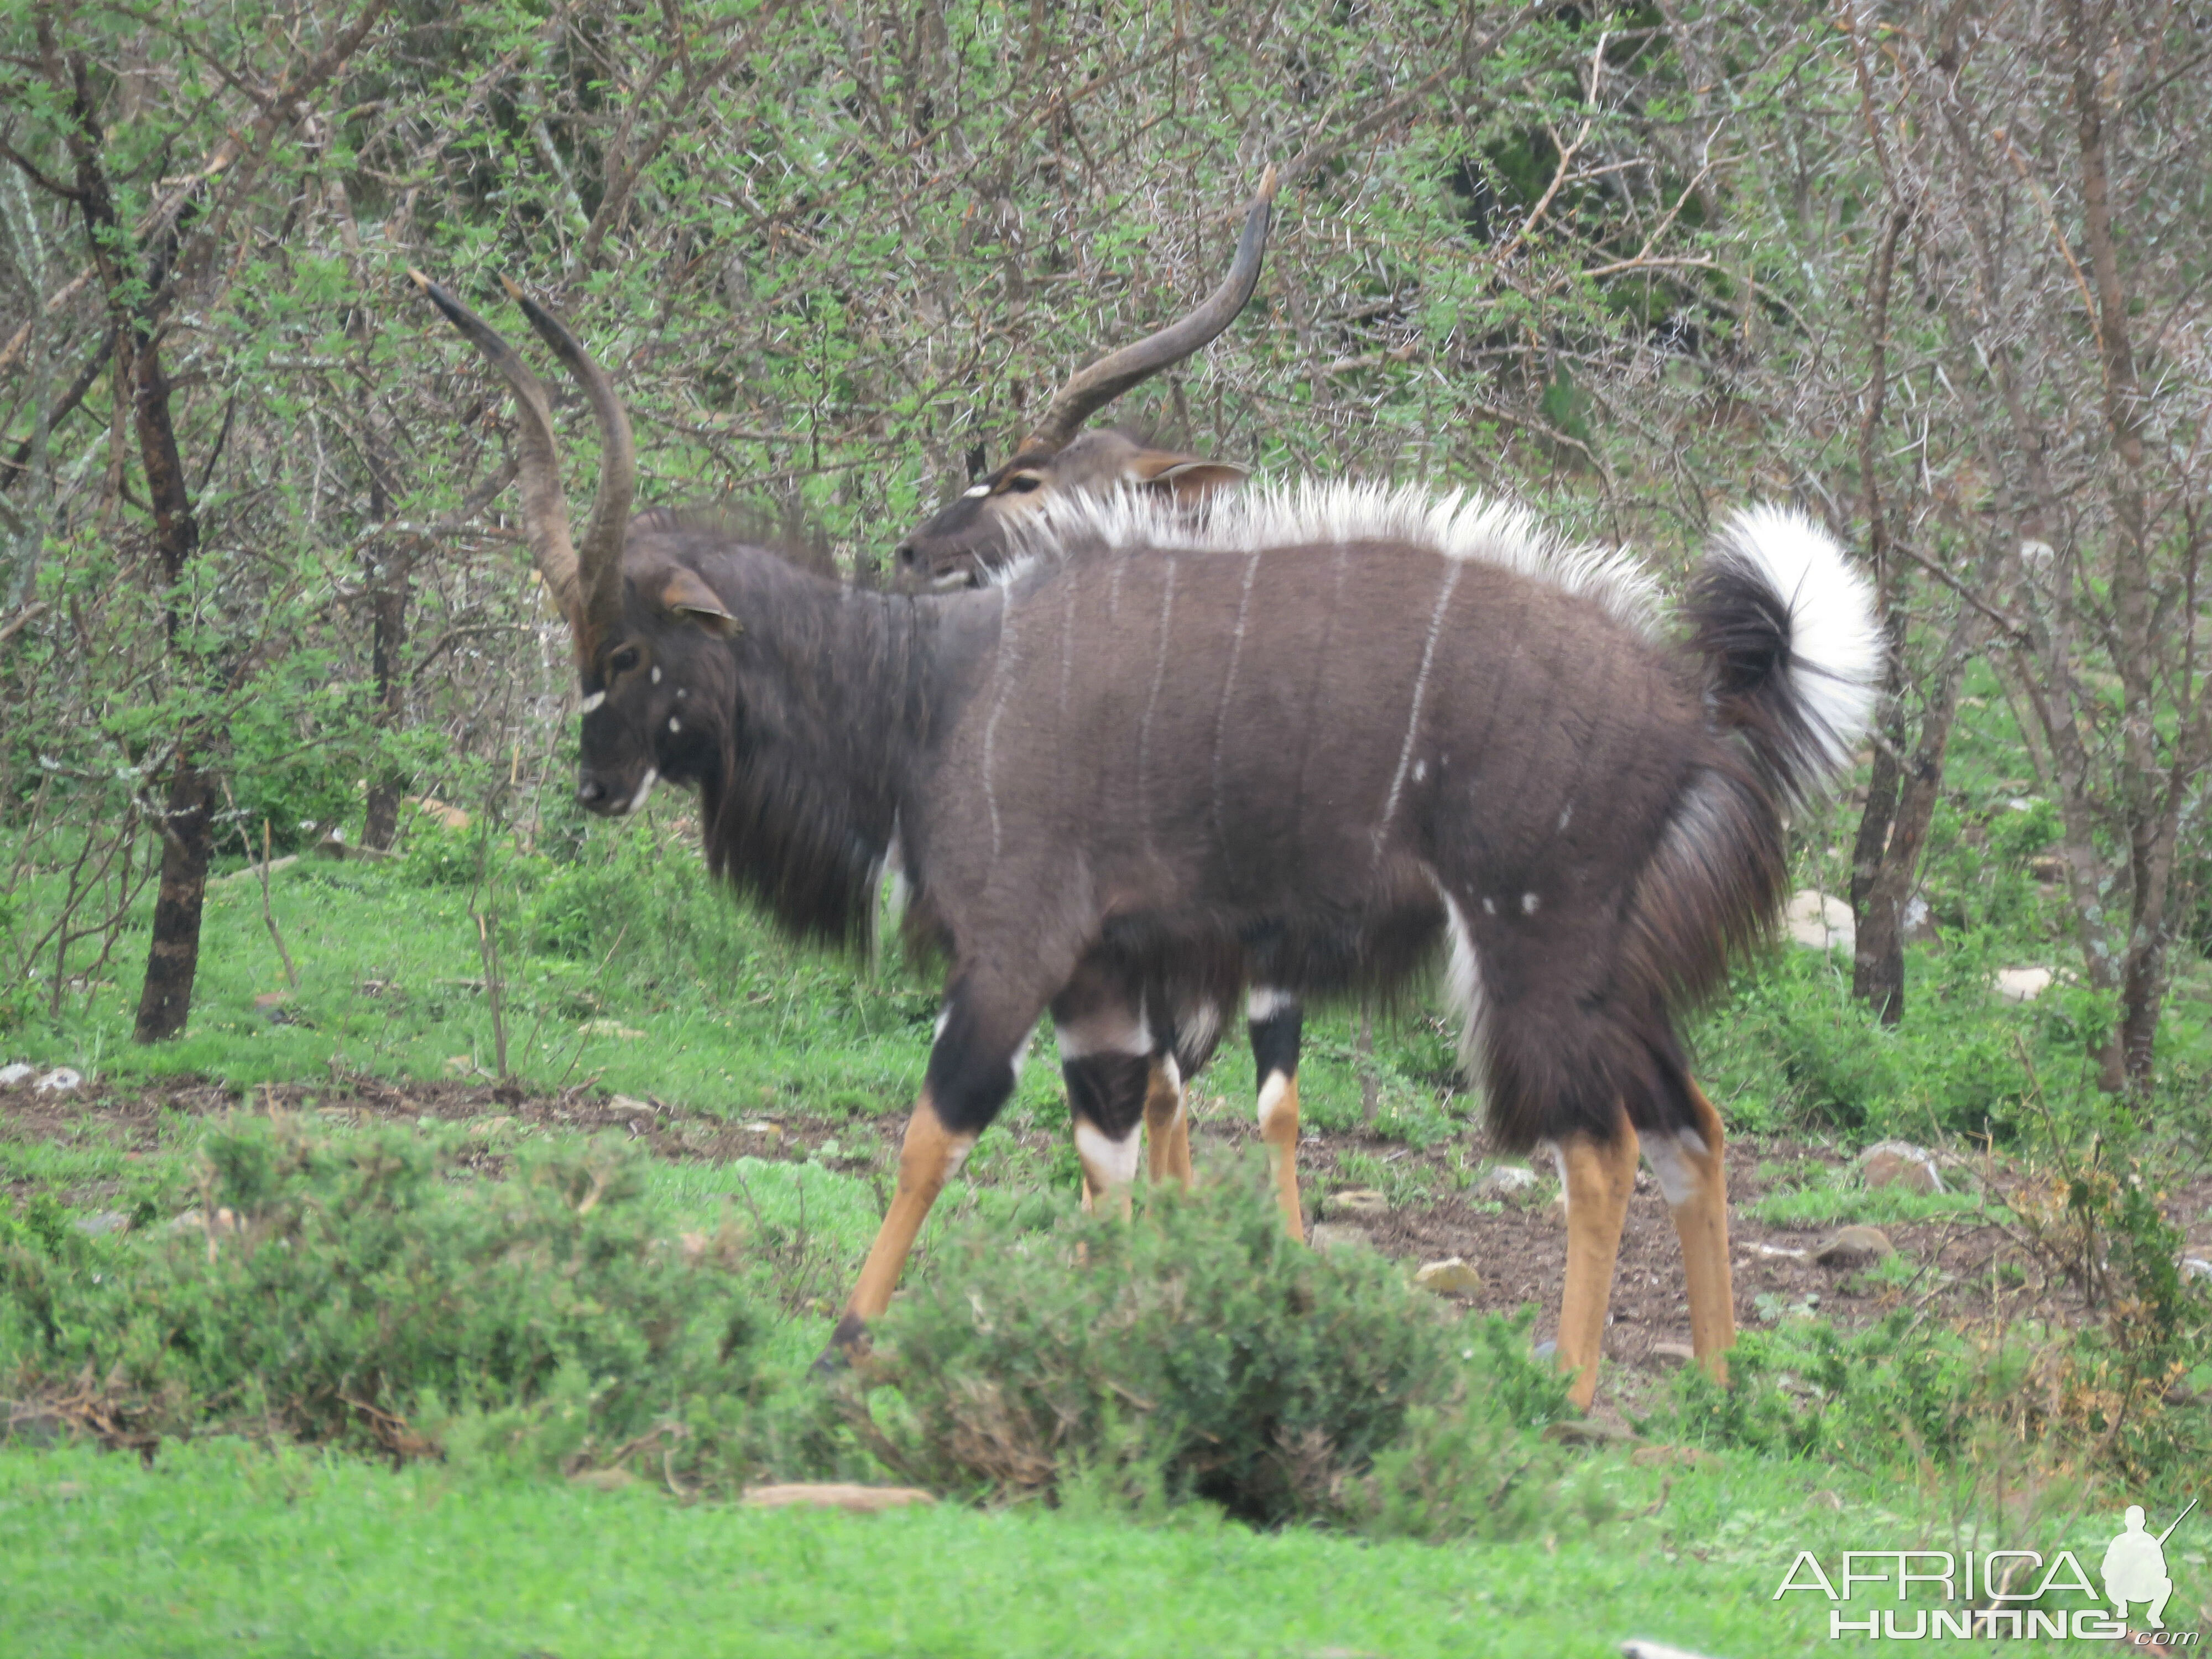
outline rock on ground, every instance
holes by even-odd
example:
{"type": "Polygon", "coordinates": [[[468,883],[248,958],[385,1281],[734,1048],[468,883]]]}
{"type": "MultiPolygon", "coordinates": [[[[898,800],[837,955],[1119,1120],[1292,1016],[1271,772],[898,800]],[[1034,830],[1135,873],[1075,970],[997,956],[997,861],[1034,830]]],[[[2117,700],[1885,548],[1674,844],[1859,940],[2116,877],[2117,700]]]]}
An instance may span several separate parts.
{"type": "Polygon", "coordinates": [[[1881,1230],[1866,1225],[1845,1226],[1815,1249],[1812,1259],[1820,1266],[1846,1268],[1866,1267],[1895,1254],[1895,1247],[1881,1230]]]}
{"type": "Polygon", "coordinates": [[[1417,1285],[1440,1295],[1476,1296],[1482,1292],[1483,1281],[1478,1271],[1458,1255],[1425,1263],[1415,1273],[1414,1281],[1417,1285]]]}
{"type": "Polygon", "coordinates": [[[1804,889],[1793,894],[1785,910],[1785,925],[1793,941],[1802,948],[1821,951],[1855,949],[1855,922],[1849,903],[1835,895],[1825,895],[1814,889],[1804,889]]]}
{"type": "Polygon", "coordinates": [[[1902,1140],[1888,1140],[1865,1150],[1856,1160],[1865,1183],[1869,1188],[1900,1185],[1921,1194],[1939,1194],[1947,1191],[1933,1155],[1925,1149],[1902,1140]]]}
{"type": "Polygon", "coordinates": [[[1378,1190],[1365,1188],[1341,1190],[1331,1194],[1323,1201],[1323,1212],[1333,1217],[1378,1217],[1387,1213],[1390,1207],[1387,1196],[1378,1190]]]}

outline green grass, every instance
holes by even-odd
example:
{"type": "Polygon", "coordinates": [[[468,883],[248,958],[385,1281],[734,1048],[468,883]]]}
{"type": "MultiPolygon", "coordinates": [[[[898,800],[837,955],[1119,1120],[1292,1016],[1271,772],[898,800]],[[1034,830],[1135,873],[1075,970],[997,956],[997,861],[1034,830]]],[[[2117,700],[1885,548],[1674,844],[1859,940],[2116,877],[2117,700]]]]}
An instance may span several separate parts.
{"type": "MultiPolygon", "coordinates": [[[[1881,1485],[1846,1471],[1747,1456],[1657,1471],[1606,1455],[1600,1478],[1627,1518],[1592,1525],[1565,1516],[1556,1530],[1520,1544],[1464,1548],[1360,1543],[1309,1532],[1254,1533],[1189,1510],[1160,1528],[1070,1508],[983,1512],[950,1508],[863,1518],[678,1504],[642,1486],[615,1492],[476,1478],[425,1464],[393,1473],[352,1461],[218,1442],[166,1449],[154,1467],[80,1450],[0,1453],[0,1632],[15,1659],[143,1656],[1107,1656],[1206,1655],[1601,1656],[1633,1634],[1742,1659],[1830,1650],[1824,1601],[1769,1599],[1801,1547],[1834,1561],[1843,1547],[1913,1547],[1945,1535],[1940,1494],[1881,1485]]],[[[2112,1531],[2092,1516],[2063,1533],[2085,1547],[2112,1531]]]]}

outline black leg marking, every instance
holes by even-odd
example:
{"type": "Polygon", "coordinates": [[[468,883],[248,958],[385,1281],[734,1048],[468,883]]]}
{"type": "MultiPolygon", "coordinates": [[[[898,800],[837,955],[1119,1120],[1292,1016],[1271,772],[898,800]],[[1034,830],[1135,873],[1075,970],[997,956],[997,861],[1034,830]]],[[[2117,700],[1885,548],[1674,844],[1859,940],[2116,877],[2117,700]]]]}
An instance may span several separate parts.
{"type": "Polygon", "coordinates": [[[1271,1074],[1279,1073],[1288,1079],[1296,1077],[1302,1028],[1302,1009],[1296,1002],[1285,1002],[1250,1022],[1249,1036],[1255,1064],[1255,1089],[1264,1087],[1271,1074]]]}
{"type": "Polygon", "coordinates": [[[1062,1063],[1073,1115],[1079,1122],[1088,1121],[1114,1142],[1126,1140],[1141,1121],[1152,1064],[1148,1055],[1103,1052],[1083,1055],[1062,1063]]]}

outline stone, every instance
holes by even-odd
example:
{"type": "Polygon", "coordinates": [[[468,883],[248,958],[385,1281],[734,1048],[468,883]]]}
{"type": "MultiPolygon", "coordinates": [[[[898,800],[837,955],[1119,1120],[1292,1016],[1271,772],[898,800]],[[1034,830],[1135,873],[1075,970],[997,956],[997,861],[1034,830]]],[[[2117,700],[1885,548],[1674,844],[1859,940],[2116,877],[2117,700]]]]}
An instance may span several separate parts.
{"type": "Polygon", "coordinates": [[[1686,1344],[1668,1340],[1654,1342],[1649,1352],[1650,1358],[1655,1364],[1671,1369],[1680,1369],[1692,1364],[1695,1358],[1693,1347],[1686,1344]]]}
{"type": "Polygon", "coordinates": [[[1308,1231],[1307,1241],[1311,1248],[1322,1250],[1372,1247],[1372,1237],[1366,1229],[1347,1224],[1322,1222],[1314,1224],[1308,1231]]]}
{"type": "Polygon", "coordinates": [[[1479,1273],[1461,1257],[1454,1256],[1423,1264],[1414,1275],[1414,1284],[1439,1295],[1474,1297],[1480,1294],[1483,1288],[1483,1281],[1479,1273]]]}
{"type": "Polygon", "coordinates": [[[1862,1179],[1869,1188],[1899,1186],[1920,1194],[1938,1194],[1947,1191],[1933,1158],[1922,1150],[1903,1143],[1884,1143],[1860,1160],[1862,1179]]]}
{"type": "Polygon", "coordinates": [[[2030,859],[2027,866],[2033,878],[2039,883],[2055,884],[2063,882],[2067,868],[2063,859],[2055,855],[2044,855],[2030,859]]]}
{"type": "Polygon", "coordinates": [[[24,1063],[16,1062],[0,1068],[0,1088],[13,1088],[30,1079],[35,1073],[35,1067],[24,1063]]]}
{"type": "Polygon", "coordinates": [[[2055,981],[2054,971],[2047,966],[2001,969],[1994,977],[1994,987],[2001,999],[2008,1002],[2023,1004],[2036,1000],[2055,981]]]}
{"type": "Polygon", "coordinates": [[[1880,1229],[1864,1225],[1845,1226],[1820,1245],[1813,1253],[1813,1261],[1825,1267],[1841,1268],[1860,1268],[1895,1255],[1895,1246],[1880,1229]]]}
{"type": "Polygon", "coordinates": [[[2195,1280],[2212,1281],[2212,1261],[2193,1257],[2182,1257],[2179,1264],[2180,1277],[2185,1282],[2195,1280]]]}
{"type": "Polygon", "coordinates": [[[1322,1205],[1324,1213],[1334,1217],[1379,1217],[1387,1213],[1390,1207],[1387,1196],[1379,1190],[1364,1188],[1343,1190],[1329,1194],[1322,1205]]]}
{"type": "Polygon", "coordinates": [[[938,1499],[924,1490],[908,1487],[876,1487],[848,1483],[788,1483],[750,1488],[741,1496],[741,1505],[750,1508],[778,1509],[789,1507],[831,1508],[866,1515],[910,1505],[933,1506],[938,1499]]]}
{"type": "Polygon", "coordinates": [[[1855,922],[1849,902],[1836,896],[1823,894],[1815,889],[1804,889],[1793,894],[1785,910],[1785,925],[1793,941],[1801,947],[1818,951],[1855,950],[1855,922]]]}
{"type": "Polygon", "coordinates": [[[82,1074],[70,1067],[60,1067],[49,1072],[39,1079],[34,1086],[34,1093],[63,1093],[75,1091],[81,1087],[82,1081],[82,1074]]]}
{"type": "Polygon", "coordinates": [[[1763,1242],[1755,1242],[1748,1247],[1754,1256],[1801,1262],[1805,1262],[1810,1259],[1809,1252],[1802,1249],[1778,1246],[1763,1242]]]}
{"type": "Polygon", "coordinates": [[[1636,1638],[1622,1642],[1620,1650],[1624,1659],[1707,1659],[1707,1656],[1644,1638],[1636,1638]]]}
{"type": "Polygon", "coordinates": [[[1637,1443],[1638,1436],[1622,1425],[1591,1419],[1565,1419],[1551,1424],[1543,1432],[1542,1438],[1564,1445],[1578,1446],[1626,1445],[1637,1443]]]}
{"type": "Polygon", "coordinates": [[[1476,1192],[1493,1197],[1502,1198],[1527,1193],[1536,1186],[1539,1179],[1534,1171],[1523,1165],[1499,1164],[1486,1171],[1474,1184],[1476,1192]]]}
{"type": "Polygon", "coordinates": [[[124,1232],[130,1229],[130,1218],[120,1212],[103,1211],[75,1218],[70,1224],[74,1231],[84,1235],[96,1237],[124,1232]]]}

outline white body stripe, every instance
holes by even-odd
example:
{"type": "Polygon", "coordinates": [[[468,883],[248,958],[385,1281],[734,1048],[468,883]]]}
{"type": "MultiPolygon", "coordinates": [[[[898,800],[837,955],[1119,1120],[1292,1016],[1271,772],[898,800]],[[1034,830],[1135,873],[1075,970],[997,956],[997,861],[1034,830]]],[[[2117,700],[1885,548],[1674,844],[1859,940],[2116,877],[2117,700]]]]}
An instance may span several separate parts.
{"type": "Polygon", "coordinates": [[[1413,686],[1408,716],[1397,765],[1373,837],[1374,858],[1380,862],[1388,829],[1395,813],[1419,733],[1428,680],[1444,617],[1462,566],[1456,561],[1449,563],[1433,611],[1419,670],[1413,686]]]}
{"type": "Polygon", "coordinates": [[[658,778],[657,769],[648,767],[635,793],[623,810],[625,815],[635,812],[643,807],[658,778]]]}

